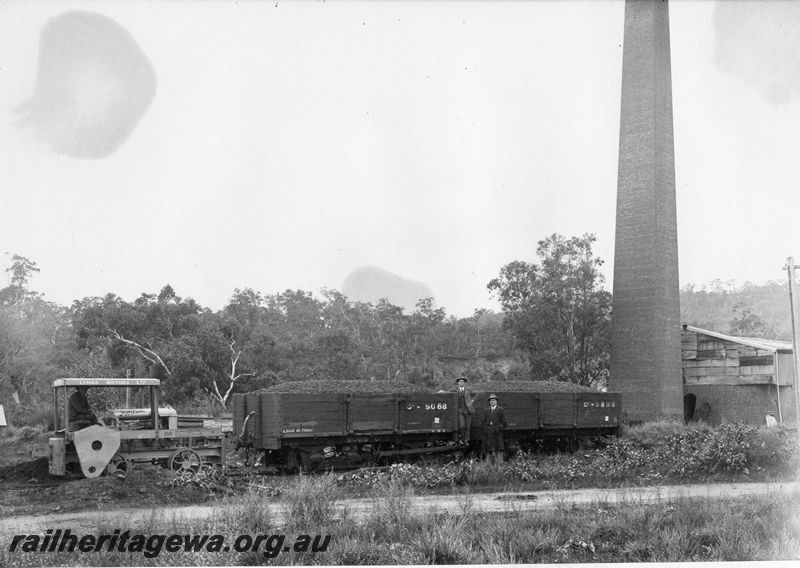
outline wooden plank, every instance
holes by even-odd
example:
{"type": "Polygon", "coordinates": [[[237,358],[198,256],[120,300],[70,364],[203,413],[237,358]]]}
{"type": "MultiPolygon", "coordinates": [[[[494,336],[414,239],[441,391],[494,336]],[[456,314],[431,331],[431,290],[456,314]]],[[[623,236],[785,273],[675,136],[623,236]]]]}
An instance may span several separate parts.
{"type": "Polygon", "coordinates": [[[726,346],[725,342],[721,340],[702,340],[698,342],[698,351],[711,350],[724,350],[726,346]]]}
{"type": "Polygon", "coordinates": [[[783,353],[777,355],[777,359],[778,365],[777,374],[779,378],[779,384],[784,385],[794,385],[793,370],[793,354],[781,354],[783,353]]]}
{"type": "Polygon", "coordinates": [[[346,433],[347,408],[345,402],[345,396],[336,394],[311,394],[279,393],[279,400],[280,420],[279,429],[282,435],[313,435],[346,433]]]}
{"type": "Polygon", "coordinates": [[[745,356],[740,357],[739,362],[740,366],[772,366],[774,361],[772,354],[767,355],[745,356]]]}
{"type": "Polygon", "coordinates": [[[718,376],[725,375],[726,371],[725,367],[699,367],[695,369],[693,373],[687,373],[687,376],[718,376]]]}
{"type": "Polygon", "coordinates": [[[281,430],[282,416],[282,410],[280,404],[280,396],[276,393],[270,393],[269,398],[261,398],[262,414],[268,416],[267,422],[262,427],[262,444],[264,448],[271,449],[277,449],[281,447],[281,440],[282,434],[281,430]]]}
{"type": "Polygon", "coordinates": [[[751,376],[746,378],[725,376],[718,376],[716,377],[698,377],[686,378],[686,385],[730,385],[728,386],[739,385],[772,384],[775,379],[771,376],[751,376]]]}
{"type": "Polygon", "coordinates": [[[774,374],[774,367],[771,365],[763,365],[759,366],[748,366],[740,367],[741,375],[769,375],[774,374]]]}
{"type": "Polygon", "coordinates": [[[257,439],[260,447],[265,448],[269,446],[264,445],[268,439],[279,436],[280,432],[277,422],[277,417],[274,416],[273,403],[275,396],[272,394],[262,393],[254,396],[254,400],[255,404],[248,403],[248,412],[256,409],[256,413],[251,420],[253,426],[248,425],[249,432],[257,432],[257,439]]]}
{"type": "Polygon", "coordinates": [[[697,354],[697,359],[709,360],[718,359],[725,359],[725,349],[698,349],[697,354]]]}
{"type": "Polygon", "coordinates": [[[383,393],[381,394],[365,394],[353,395],[349,402],[348,423],[347,430],[355,432],[373,430],[386,430],[393,431],[396,423],[396,398],[394,393],[383,393]]]}
{"type": "Polygon", "coordinates": [[[688,364],[696,368],[709,367],[707,368],[716,367],[738,367],[735,361],[731,361],[727,359],[709,359],[705,360],[700,360],[694,361],[688,364]]]}
{"type": "Polygon", "coordinates": [[[539,393],[541,423],[543,427],[557,428],[558,427],[574,427],[576,424],[576,416],[577,402],[575,393],[539,393]]]}
{"type": "Polygon", "coordinates": [[[241,394],[233,394],[232,403],[234,418],[234,423],[233,428],[235,433],[241,432],[241,427],[245,414],[245,407],[244,396],[241,394]]]}

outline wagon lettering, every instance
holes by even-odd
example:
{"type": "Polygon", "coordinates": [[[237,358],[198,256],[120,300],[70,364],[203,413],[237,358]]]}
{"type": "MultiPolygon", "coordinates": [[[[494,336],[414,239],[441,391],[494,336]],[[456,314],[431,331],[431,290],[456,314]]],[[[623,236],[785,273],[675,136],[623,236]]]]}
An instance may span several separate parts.
{"type": "Polygon", "coordinates": [[[368,436],[350,436],[346,438],[346,442],[349,443],[366,443],[370,442],[370,440],[368,436]]]}

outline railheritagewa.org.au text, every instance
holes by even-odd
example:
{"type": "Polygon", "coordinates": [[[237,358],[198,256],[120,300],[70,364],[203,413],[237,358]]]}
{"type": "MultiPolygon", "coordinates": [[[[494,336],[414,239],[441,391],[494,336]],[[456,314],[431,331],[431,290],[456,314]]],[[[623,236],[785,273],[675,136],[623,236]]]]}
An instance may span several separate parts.
{"type": "Polygon", "coordinates": [[[48,529],[42,534],[18,534],[13,536],[8,551],[25,553],[102,552],[117,552],[140,553],[147,558],[157,557],[163,552],[171,553],[192,552],[227,553],[257,552],[268,558],[273,558],[282,553],[297,552],[326,552],[331,540],[331,535],[311,535],[301,534],[294,537],[283,534],[264,534],[250,535],[246,534],[230,537],[218,534],[141,534],[127,530],[115,529],[112,534],[88,535],[73,534],[70,529],[48,529]]]}

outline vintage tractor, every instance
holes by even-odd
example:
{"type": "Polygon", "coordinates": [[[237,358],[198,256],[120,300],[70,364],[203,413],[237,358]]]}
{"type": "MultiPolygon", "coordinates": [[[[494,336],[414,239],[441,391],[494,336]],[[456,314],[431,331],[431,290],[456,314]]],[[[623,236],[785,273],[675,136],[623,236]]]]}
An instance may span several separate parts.
{"type": "Polygon", "coordinates": [[[98,477],[104,472],[122,477],[138,462],[157,463],[172,470],[197,472],[206,464],[224,464],[227,445],[227,433],[218,427],[179,427],[177,411],[168,407],[159,407],[159,380],[151,378],[129,379],[94,378],[64,378],[53,381],[54,403],[53,407],[54,435],[49,440],[47,451],[50,474],[60,476],[78,467],[86,478],[98,477]],[[74,387],[102,388],[113,391],[107,398],[111,400],[112,407],[97,413],[97,423],[78,430],[69,421],[69,390],[74,387]],[[120,409],[113,406],[114,401],[127,401],[120,409]],[[131,400],[143,402],[141,406],[130,408],[131,400]]]}

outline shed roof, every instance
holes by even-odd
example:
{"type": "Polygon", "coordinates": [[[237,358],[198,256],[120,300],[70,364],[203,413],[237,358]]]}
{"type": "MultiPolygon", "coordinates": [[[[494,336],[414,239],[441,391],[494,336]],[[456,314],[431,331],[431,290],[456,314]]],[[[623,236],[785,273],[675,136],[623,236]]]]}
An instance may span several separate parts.
{"type": "Polygon", "coordinates": [[[683,325],[684,329],[697,333],[711,336],[719,339],[773,352],[792,353],[792,343],[788,341],[776,340],[772,340],[760,338],[738,337],[703,329],[688,325],[683,325]]]}

